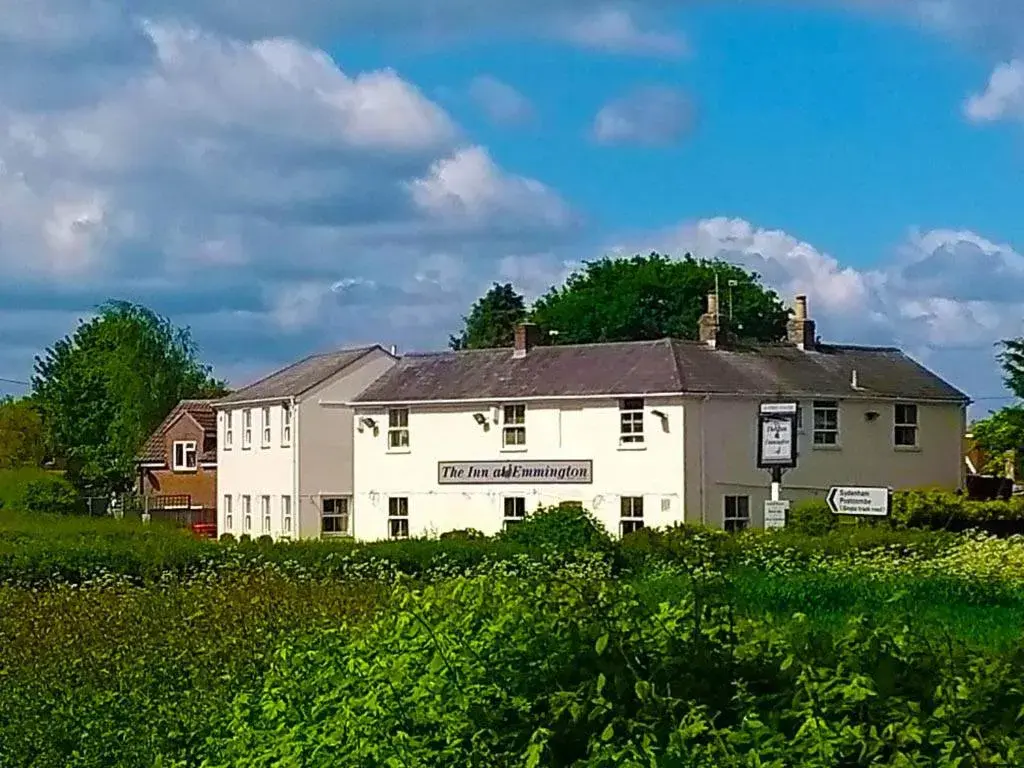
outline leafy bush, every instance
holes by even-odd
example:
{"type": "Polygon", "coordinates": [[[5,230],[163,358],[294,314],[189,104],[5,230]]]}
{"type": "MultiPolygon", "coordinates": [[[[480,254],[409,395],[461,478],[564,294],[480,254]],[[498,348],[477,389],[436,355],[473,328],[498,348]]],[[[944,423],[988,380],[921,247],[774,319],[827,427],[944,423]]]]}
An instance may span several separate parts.
{"type": "Polygon", "coordinates": [[[443,541],[451,540],[472,541],[482,540],[486,539],[485,534],[478,530],[473,528],[460,529],[444,532],[438,538],[443,541]]]}
{"type": "Polygon", "coordinates": [[[892,521],[903,527],[943,528],[952,526],[960,528],[973,524],[982,524],[1000,521],[1009,522],[1024,522],[1024,499],[1015,496],[1008,501],[997,500],[989,501],[971,501],[965,496],[941,490],[923,489],[894,493],[892,521]]]}
{"type": "Polygon", "coordinates": [[[234,543],[237,541],[235,536],[232,533],[226,532],[221,534],[219,538],[220,542],[227,544],[234,543]]]}
{"type": "Polygon", "coordinates": [[[613,543],[612,538],[591,512],[575,505],[559,505],[538,510],[528,515],[524,520],[505,529],[496,537],[501,541],[514,543],[530,549],[538,550],[553,549],[560,552],[569,552],[579,550],[611,550],[613,543]]]}
{"type": "Polygon", "coordinates": [[[810,535],[819,536],[824,535],[834,529],[837,523],[836,518],[825,500],[816,498],[798,501],[792,505],[786,527],[790,530],[810,535]]]}
{"type": "Polygon", "coordinates": [[[22,505],[25,511],[34,514],[51,514],[62,515],[83,514],[87,511],[85,503],[75,488],[66,480],[56,474],[30,481],[25,489],[22,505]]]}
{"type": "Polygon", "coordinates": [[[683,594],[652,607],[630,585],[612,580],[598,567],[555,573],[555,578],[484,573],[398,593],[382,615],[358,631],[305,633],[275,657],[260,692],[236,695],[229,717],[211,741],[206,765],[217,768],[282,765],[549,766],[600,768],[623,765],[724,766],[971,766],[1020,764],[1024,741],[1014,716],[1024,705],[1024,657],[996,656],[943,643],[935,644],[897,622],[887,626],[863,618],[826,631],[805,621],[737,620],[731,606],[683,594]]]}

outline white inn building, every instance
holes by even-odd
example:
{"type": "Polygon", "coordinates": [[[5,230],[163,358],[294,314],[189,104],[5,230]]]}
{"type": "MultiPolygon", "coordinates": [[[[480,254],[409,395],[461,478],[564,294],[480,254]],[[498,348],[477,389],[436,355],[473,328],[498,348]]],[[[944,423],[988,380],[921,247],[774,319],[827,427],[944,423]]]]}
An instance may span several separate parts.
{"type": "MultiPolygon", "coordinates": [[[[669,339],[624,343],[542,346],[535,326],[518,327],[514,348],[407,355],[392,367],[381,359],[380,376],[351,399],[353,483],[338,486],[351,492],[352,531],[357,538],[370,540],[425,535],[470,527],[492,534],[539,506],[574,501],[591,510],[614,533],[684,521],[708,523],[732,529],[763,525],[763,503],[769,496],[769,475],[756,467],[756,421],[759,405],[766,401],[797,401],[799,465],[784,476],[782,497],[791,500],[825,493],[831,485],[959,488],[964,476],[961,443],[966,423],[967,396],[896,349],[821,344],[803,298],[798,297],[786,344],[739,344],[727,331],[713,295],[700,322],[699,341],[669,339]]],[[[220,477],[227,476],[228,462],[219,456],[220,477]]]]}

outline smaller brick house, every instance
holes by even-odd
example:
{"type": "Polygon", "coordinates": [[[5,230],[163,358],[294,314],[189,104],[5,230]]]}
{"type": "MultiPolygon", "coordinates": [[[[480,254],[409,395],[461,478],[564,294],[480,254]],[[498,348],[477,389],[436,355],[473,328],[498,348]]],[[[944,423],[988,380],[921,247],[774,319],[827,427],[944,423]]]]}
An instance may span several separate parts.
{"type": "Polygon", "coordinates": [[[169,518],[188,525],[216,523],[216,486],[217,440],[216,415],[212,407],[212,400],[183,400],[176,406],[148,439],[139,458],[139,487],[143,509],[155,517],[169,518]]]}

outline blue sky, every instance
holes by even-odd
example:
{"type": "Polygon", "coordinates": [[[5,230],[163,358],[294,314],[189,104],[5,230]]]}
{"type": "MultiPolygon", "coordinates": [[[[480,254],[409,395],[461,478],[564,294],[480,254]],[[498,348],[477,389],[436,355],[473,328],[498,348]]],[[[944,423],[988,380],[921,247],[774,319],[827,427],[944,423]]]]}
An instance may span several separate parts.
{"type": "MultiPolygon", "coordinates": [[[[108,296],[138,300],[189,326],[217,371],[237,384],[314,350],[371,341],[419,349],[442,346],[473,299],[493,280],[511,280],[531,296],[560,281],[579,261],[615,251],[693,252],[755,267],[786,300],[804,291],[828,340],[898,345],[980,399],[976,414],[1002,403],[993,342],[1024,333],[1024,217],[1019,216],[1024,178],[1024,6],[1005,0],[819,0],[811,2],[510,2],[363,0],[254,0],[244,8],[228,0],[98,0],[86,9],[70,0],[18,0],[0,13],[0,146],[0,379],[27,379],[34,354],[108,296]]],[[[20,388],[0,380],[0,393],[20,388]]]]}

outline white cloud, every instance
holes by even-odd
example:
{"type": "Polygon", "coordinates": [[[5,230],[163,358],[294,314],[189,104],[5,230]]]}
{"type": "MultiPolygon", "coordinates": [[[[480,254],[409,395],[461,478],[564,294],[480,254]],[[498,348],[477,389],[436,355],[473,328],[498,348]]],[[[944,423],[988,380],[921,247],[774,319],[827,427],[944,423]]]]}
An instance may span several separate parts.
{"type": "Polygon", "coordinates": [[[526,97],[513,87],[489,75],[482,75],[473,79],[469,87],[469,95],[492,122],[501,125],[522,125],[535,121],[536,115],[533,105],[526,97]]]}
{"type": "Polygon", "coordinates": [[[600,109],[594,120],[592,134],[595,140],[604,144],[616,144],[629,143],[647,145],[665,145],[677,142],[692,128],[693,112],[689,98],[681,90],[665,86],[640,86],[623,96],[611,100],[600,109]]]}
{"type": "Polygon", "coordinates": [[[637,23],[633,15],[623,8],[607,6],[575,18],[566,24],[565,37],[581,46],[618,54],[631,54],[658,57],[677,57],[686,53],[689,47],[679,33],[642,29],[637,23]]]}
{"type": "Polygon", "coordinates": [[[524,177],[502,174],[484,148],[474,146],[461,149],[451,156],[435,162],[426,176],[412,182],[410,186],[414,200],[421,210],[456,225],[477,224],[483,221],[500,219],[505,227],[539,225],[559,228],[571,224],[572,213],[554,192],[538,181],[524,177]]]}
{"type": "Polygon", "coordinates": [[[974,122],[989,122],[1009,117],[1024,118],[1024,59],[1015,59],[1009,62],[998,65],[992,73],[986,88],[982,93],[973,95],[965,103],[965,113],[974,122]]]}

